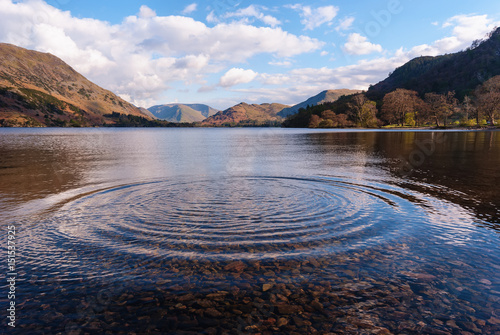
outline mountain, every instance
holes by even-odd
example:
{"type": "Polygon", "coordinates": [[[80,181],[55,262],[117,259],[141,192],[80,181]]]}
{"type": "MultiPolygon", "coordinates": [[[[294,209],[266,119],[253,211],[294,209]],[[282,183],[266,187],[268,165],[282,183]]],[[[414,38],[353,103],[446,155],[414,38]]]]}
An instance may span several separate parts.
{"type": "Polygon", "coordinates": [[[207,105],[201,104],[165,104],[151,107],[148,109],[153,115],[159,119],[164,120],[171,122],[200,122],[210,116],[215,114],[219,111],[207,105]]]}
{"type": "Polygon", "coordinates": [[[284,109],[277,114],[283,118],[297,113],[298,113],[299,109],[303,108],[307,108],[307,106],[313,106],[327,102],[334,102],[339,98],[344,95],[350,95],[362,92],[358,90],[342,89],[338,89],[336,90],[327,90],[322,92],[315,96],[310,98],[305,101],[291,107],[284,109]]]}
{"type": "Polygon", "coordinates": [[[29,50],[8,44],[0,43],[0,126],[95,126],[115,123],[112,119],[105,116],[113,113],[120,115],[150,119],[151,117],[144,114],[141,110],[112,93],[91,82],[60,59],[50,54],[29,50]]]}
{"type": "Polygon", "coordinates": [[[470,94],[476,87],[492,77],[500,74],[500,27],[489,34],[489,38],[481,41],[475,41],[471,47],[461,52],[433,57],[418,57],[398,68],[384,80],[373,86],[368,90],[367,95],[370,99],[379,100],[386,94],[400,88],[417,91],[421,95],[432,92],[443,94],[450,91],[455,91],[458,98],[463,98],[466,94],[470,94]]]}
{"type": "Polygon", "coordinates": [[[152,119],[157,119],[157,117],[147,109],[142,107],[139,107],[140,112],[146,116],[148,116],[152,119]]]}
{"type": "Polygon", "coordinates": [[[268,124],[274,122],[279,122],[283,119],[278,114],[280,111],[290,106],[276,103],[266,103],[258,105],[256,104],[248,104],[243,102],[209,117],[202,122],[202,125],[211,126],[234,125],[259,125],[268,124]]]}

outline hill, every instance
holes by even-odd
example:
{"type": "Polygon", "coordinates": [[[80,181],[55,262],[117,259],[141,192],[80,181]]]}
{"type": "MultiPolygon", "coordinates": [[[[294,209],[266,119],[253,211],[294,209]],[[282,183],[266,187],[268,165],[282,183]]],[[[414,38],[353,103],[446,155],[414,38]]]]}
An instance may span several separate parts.
{"type": "Polygon", "coordinates": [[[273,123],[278,123],[282,121],[282,119],[278,114],[280,111],[290,106],[276,103],[268,104],[270,103],[259,104],[248,104],[243,102],[209,117],[202,122],[202,125],[208,126],[239,125],[269,125],[273,123]]]}
{"type": "Polygon", "coordinates": [[[329,102],[333,102],[342,96],[356,94],[362,91],[357,90],[343,89],[339,89],[335,90],[326,90],[313,97],[310,98],[305,101],[291,107],[284,109],[277,114],[284,118],[291,115],[298,113],[299,109],[303,108],[307,108],[307,106],[315,106],[324,103],[329,102]]]}
{"type": "Polygon", "coordinates": [[[201,104],[167,104],[150,107],[148,110],[158,119],[165,120],[171,122],[200,122],[210,116],[215,114],[219,111],[207,105],[201,104]]]}
{"type": "Polygon", "coordinates": [[[112,93],[91,82],[60,59],[50,54],[29,50],[5,43],[0,43],[0,126],[93,126],[114,123],[113,119],[104,116],[112,113],[143,118],[148,120],[152,118],[141,112],[141,110],[112,93]]]}
{"type": "Polygon", "coordinates": [[[400,88],[417,91],[421,95],[431,92],[442,94],[451,91],[455,91],[458,98],[462,99],[465,95],[469,94],[478,86],[490,78],[500,74],[500,28],[491,32],[488,39],[481,41],[475,41],[471,47],[461,52],[433,57],[418,57],[398,68],[384,80],[373,86],[368,90],[367,95],[370,99],[379,100],[386,94],[400,88]]]}
{"type": "Polygon", "coordinates": [[[148,116],[152,119],[156,119],[158,118],[147,109],[142,107],[139,107],[140,112],[146,116],[148,116]]]}

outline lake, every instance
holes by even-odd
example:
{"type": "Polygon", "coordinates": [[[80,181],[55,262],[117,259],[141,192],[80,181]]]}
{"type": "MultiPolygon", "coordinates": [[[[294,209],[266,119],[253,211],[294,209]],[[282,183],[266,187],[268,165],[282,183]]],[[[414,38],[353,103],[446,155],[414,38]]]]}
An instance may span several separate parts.
{"type": "MultiPolygon", "coordinates": [[[[8,304],[15,300],[16,329],[20,334],[67,333],[249,334],[256,333],[466,334],[500,332],[500,131],[396,131],[306,130],[269,128],[211,129],[107,129],[0,129],[0,218],[6,246],[9,230],[15,230],[15,298],[7,298],[8,286],[4,285],[0,300],[6,326],[8,304]]],[[[8,272],[6,247],[4,253],[4,278],[8,272]]]]}

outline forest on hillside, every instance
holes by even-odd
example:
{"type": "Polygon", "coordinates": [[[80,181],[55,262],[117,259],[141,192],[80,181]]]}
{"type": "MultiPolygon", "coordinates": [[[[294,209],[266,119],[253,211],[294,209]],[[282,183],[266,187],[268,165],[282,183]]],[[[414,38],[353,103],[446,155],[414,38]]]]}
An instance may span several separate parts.
{"type": "Polygon", "coordinates": [[[357,127],[373,128],[390,125],[414,127],[427,126],[447,127],[451,125],[468,127],[477,126],[496,125],[500,114],[500,76],[495,76],[477,87],[471,94],[466,96],[460,101],[452,90],[443,94],[432,92],[421,95],[417,91],[399,88],[389,93],[385,94],[381,100],[377,101],[370,100],[365,92],[349,96],[344,96],[334,102],[300,109],[298,113],[289,117],[284,121],[283,126],[288,127],[330,128],[357,127]]]}
{"type": "Polygon", "coordinates": [[[495,126],[500,114],[500,28],[495,28],[485,40],[476,40],[467,50],[436,57],[418,57],[398,68],[384,80],[373,86],[366,92],[342,97],[335,102],[300,109],[298,113],[286,119],[283,125],[289,127],[329,128],[336,127],[365,127],[369,128],[392,125],[402,127],[407,126],[411,127],[428,126],[447,127],[451,125],[470,126],[495,126]]]}

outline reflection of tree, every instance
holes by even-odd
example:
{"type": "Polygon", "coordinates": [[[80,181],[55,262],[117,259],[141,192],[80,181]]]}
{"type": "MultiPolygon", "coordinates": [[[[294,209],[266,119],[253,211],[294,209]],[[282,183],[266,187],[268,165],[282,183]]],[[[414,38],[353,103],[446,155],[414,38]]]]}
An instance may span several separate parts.
{"type": "Polygon", "coordinates": [[[414,190],[456,203],[479,214],[490,215],[487,219],[496,229],[500,229],[500,218],[496,207],[500,202],[500,189],[494,186],[500,183],[500,170],[496,167],[500,166],[500,132],[492,131],[483,131],[479,132],[368,132],[309,134],[310,143],[321,149],[321,153],[327,157],[324,163],[332,166],[368,164],[388,173],[394,177],[394,181],[406,188],[414,190]],[[408,160],[413,151],[422,151],[423,162],[417,167],[413,167],[413,172],[410,177],[400,177],[400,164],[402,159],[408,160]],[[356,164],[355,157],[366,157],[356,164]],[[344,162],[349,159],[349,163],[344,162]]]}

